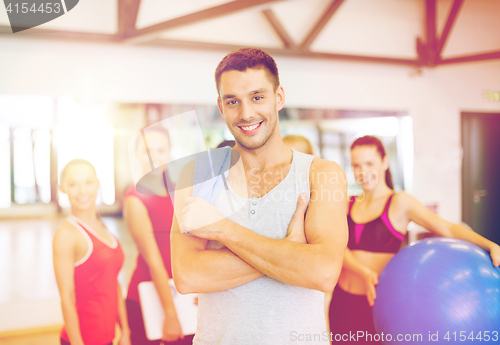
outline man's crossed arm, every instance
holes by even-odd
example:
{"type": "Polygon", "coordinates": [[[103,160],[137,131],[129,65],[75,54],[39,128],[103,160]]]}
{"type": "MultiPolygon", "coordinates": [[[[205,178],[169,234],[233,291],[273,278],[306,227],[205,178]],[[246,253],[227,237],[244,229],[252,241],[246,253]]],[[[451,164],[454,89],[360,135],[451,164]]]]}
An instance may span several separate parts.
{"type": "MultiPolygon", "coordinates": [[[[296,211],[289,225],[287,238],[281,239],[273,239],[262,236],[225,218],[211,205],[202,199],[192,197],[193,187],[181,189],[176,192],[175,203],[176,216],[172,225],[171,236],[173,277],[177,288],[181,293],[197,293],[222,291],[245,284],[264,275],[268,276],[288,284],[327,292],[333,289],[340,273],[347,240],[346,203],[347,192],[345,175],[342,169],[335,163],[316,158],[311,163],[310,178],[311,193],[308,210],[303,221],[308,198],[299,198],[296,211]],[[215,240],[224,244],[227,248],[221,249],[207,249],[207,240],[215,240]],[[195,236],[185,235],[186,230],[195,236]]],[[[186,166],[177,185],[187,185],[193,181],[193,164],[186,166]]]]}

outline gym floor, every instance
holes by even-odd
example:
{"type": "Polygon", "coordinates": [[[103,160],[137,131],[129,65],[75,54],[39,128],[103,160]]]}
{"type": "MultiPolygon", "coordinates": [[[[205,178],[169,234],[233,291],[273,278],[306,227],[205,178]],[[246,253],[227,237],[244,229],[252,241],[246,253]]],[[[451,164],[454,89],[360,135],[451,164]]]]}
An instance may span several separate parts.
{"type": "MultiPolygon", "coordinates": [[[[54,275],[52,260],[52,240],[53,234],[61,219],[23,219],[21,220],[0,220],[0,344],[33,345],[54,345],[59,344],[59,327],[62,323],[62,316],[59,295],[54,275]]],[[[119,280],[125,295],[127,286],[134,268],[137,255],[137,250],[122,218],[103,217],[108,228],[119,240],[125,253],[125,260],[122,270],[119,275],[119,280]]]]}
{"type": "Polygon", "coordinates": [[[60,345],[59,335],[58,331],[53,330],[46,332],[39,332],[28,335],[11,336],[3,338],[0,338],[0,344],[5,345],[60,345]]]}

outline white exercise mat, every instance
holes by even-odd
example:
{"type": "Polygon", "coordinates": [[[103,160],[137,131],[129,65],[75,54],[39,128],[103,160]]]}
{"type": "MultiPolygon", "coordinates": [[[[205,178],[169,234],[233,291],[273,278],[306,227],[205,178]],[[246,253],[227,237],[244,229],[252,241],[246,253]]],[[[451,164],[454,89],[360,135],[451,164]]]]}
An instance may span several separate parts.
{"type": "MultiPolygon", "coordinates": [[[[143,316],[146,336],[149,340],[156,340],[161,339],[162,335],[165,316],[163,308],[155,287],[153,281],[148,281],[139,283],[138,288],[141,308],[143,316]]],[[[176,289],[173,281],[171,278],[169,281],[171,293],[179,321],[183,331],[184,335],[195,334],[197,323],[197,311],[198,307],[195,303],[196,294],[181,295],[176,289]]]]}

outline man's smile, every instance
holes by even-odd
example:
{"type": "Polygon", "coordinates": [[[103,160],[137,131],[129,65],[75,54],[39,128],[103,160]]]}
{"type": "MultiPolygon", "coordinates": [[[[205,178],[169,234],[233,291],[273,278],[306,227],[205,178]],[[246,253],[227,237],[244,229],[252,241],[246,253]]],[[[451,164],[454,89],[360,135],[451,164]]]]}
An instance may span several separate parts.
{"type": "Polygon", "coordinates": [[[247,125],[237,126],[240,128],[243,133],[248,135],[256,133],[260,127],[263,122],[264,121],[261,121],[256,123],[247,125]]]}

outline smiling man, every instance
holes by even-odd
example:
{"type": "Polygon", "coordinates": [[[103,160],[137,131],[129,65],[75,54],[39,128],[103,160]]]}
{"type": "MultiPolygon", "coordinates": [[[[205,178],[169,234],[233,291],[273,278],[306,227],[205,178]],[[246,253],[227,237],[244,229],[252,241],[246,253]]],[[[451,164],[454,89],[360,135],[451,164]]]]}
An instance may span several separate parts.
{"type": "MultiPolygon", "coordinates": [[[[324,310],[324,292],[333,290],[339,275],[347,240],[346,205],[346,179],[343,171],[337,164],[292,150],[283,144],[279,130],[278,111],[284,107],[285,94],[279,80],[277,67],[272,57],[259,49],[243,48],[229,53],[218,65],[215,76],[218,93],[218,107],[236,141],[235,149],[241,158],[228,173],[225,191],[220,193],[211,204],[193,194],[193,187],[177,189],[175,200],[176,217],[171,232],[173,276],[180,293],[199,292],[198,328],[193,344],[328,344],[324,310]],[[234,211],[227,213],[228,203],[234,211]]],[[[185,167],[178,184],[182,186],[191,185],[197,169],[193,163],[185,167]]]]}

